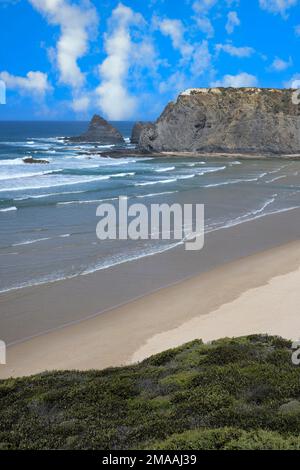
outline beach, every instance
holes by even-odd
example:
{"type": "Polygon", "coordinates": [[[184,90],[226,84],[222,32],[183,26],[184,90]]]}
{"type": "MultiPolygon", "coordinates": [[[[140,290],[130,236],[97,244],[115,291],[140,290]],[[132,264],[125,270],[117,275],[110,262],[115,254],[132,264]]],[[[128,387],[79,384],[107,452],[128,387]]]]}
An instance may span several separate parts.
{"type": "MultiPolygon", "coordinates": [[[[291,339],[298,339],[300,330],[300,318],[298,314],[300,303],[299,283],[300,279],[300,241],[289,241],[289,234],[296,234],[298,229],[290,230],[298,221],[299,211],[290,211],[294,213],[280,214],[243,224],[222,233],[222,241],[227,243],[226,255],[231,254],[231,260],[225,258],[218,264],[197,275],[142,296],[117,308],[113,308],[93,317],[10,345],[7,354],[7,365],[0,368],[0,378],[14,377],[39,373],[47,370],[100,369],[136,363],[151,355],[199,338],[206,342],[223,337],[231,337],[258,333],[278,335],[291,339]],[[250,244],[254,233],[261,244],[250,244]],[[274,234],[271,242],[266,239],[270,232],[274,234]],[[236,244],[241,238],[245,243],[236,244]],[[286,223],[289,219],[289,229],[286,223]]],[[[214,251],[216,239],[207,243],[207,251],[214,251]]],[[[178,252],[177,261],[181,258],[178,252]]]]}
{"type": "Polygon", "coordinates": [[[223,155],[213,154],[199,156],[184,152],[174,157],[173,153],[137,155],[129,140],[133,122],[119,122],[119,129],[126,139],[119,158],[111,158],[105,154],[117,150],[111,145],[99,146],[66,142],[63,135],[77,135],[86,128],[86,123],[54,123],[19,124],[3,123],[0,128],[0,338],[8,346],[7,365],[0,367],[0,378],[32,374],[55,369],[99,369],[137,362],[152,354],[197,338],[209,341],[215,338],[260,332],[276,333],[286,337],[298,336],[296,312],[297,289],[289,293],[287,287],[298,281],[298,241],[300,230],[299,187],[299,162],[282,158],[256,158],[242,159],[240,154],[223,155]],[[101,203],[108,203],[117,208],[119,196],[125,196],[130,204],[141,203],[149,210],[153,204],[203,204],[205,208],[205,241],[203,250],[194,252],[186,251],[184,239],[153,239],[151,227],[146,240],[99,240],[96,235],[97,219],[96,210],[101,203]],[[29,165],[23,161],[31,155],[49,163],[29,165]]]}

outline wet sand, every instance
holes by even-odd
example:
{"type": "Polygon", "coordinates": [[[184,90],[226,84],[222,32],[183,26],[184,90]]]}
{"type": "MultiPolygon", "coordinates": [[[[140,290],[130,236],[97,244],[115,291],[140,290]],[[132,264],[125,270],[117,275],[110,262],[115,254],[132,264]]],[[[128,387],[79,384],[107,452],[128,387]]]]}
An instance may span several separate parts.
{"type": "Polygon", "coordinates": [[[166,252],[120,265],[88,275],[66,280],[9,292],[0,295],[0,338],[9,345],[98,315],[155,291],[209,271],[224,264],[291,241],[299,238],[300,228],[300,210],[298,209],[261,218],[233,227],[212,232],[206,235],[204,249],[199,252],[188,252],[181,246],[166,252]]]}
{"type": "Polygon", "coordinates": [[[182,248],[82,278],[7,294],[0,299],[1,326],[12,339],[8,349],[7,366],[0,366],[0,377],[28,375],[46,370],[102,368],[130,363],[141,360],[149,355],[196,338],[208,340],[224,336],[233,336],[252,333],[269,333],[297,339],[300,334],[300,319],[298,315],[300,299],[297,289],[300,279],[300,241],[292,241],[298,237],[300,226],[299,209],[266,217],[234,227],[213,232],[207,236],[204,251],[190,256],[182,248]],[[113,301],[125,304],[114,309],[108,304],[113,301]],[[106,311],[99,314],[105,300],[108,306],[106,311]],[[140,298],[128,303],[130,296],[140,298]],[[25,341],[26,336],[37,336],[25,341]],[[193,276],[182,282],[187,275],[193,276]],[[165,284],[173,284],[161,289],[165,284]]]}

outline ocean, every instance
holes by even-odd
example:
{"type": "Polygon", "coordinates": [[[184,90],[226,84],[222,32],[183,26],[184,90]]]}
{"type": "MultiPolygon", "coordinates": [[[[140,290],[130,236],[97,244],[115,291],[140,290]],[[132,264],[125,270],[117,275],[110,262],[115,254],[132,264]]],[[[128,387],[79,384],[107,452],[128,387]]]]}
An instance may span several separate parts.
{"type": "MultiPolygon", "coordinates": [[[[299,180],[300,162],[278,158],[249,160],[204,157],[200,159],[191,158],[143,157],[105,158],[105,151],[113,147],[66,143],[63,136],[77,135],[87,129],[88,122],[0,122],[0,293],[81,276],[163,252],[177,247],[184,240],[127,240],[99,241],[96,236],[96,209],[102,201],[117,203],[118,196],[127,196],[129,202],[142,202],[146,204],[167,202],[194,203],[205,203],[205,232],[220,230],[271,214],[300,207],[300,191],[299,180]],[[49,164],[26,164],[22,161],[26,157],[48,160],[49,164]]],[[[129,142],[133,122],[118,122],[114,123],[126,140],[125,148],[134,148],[129,142]]]]}

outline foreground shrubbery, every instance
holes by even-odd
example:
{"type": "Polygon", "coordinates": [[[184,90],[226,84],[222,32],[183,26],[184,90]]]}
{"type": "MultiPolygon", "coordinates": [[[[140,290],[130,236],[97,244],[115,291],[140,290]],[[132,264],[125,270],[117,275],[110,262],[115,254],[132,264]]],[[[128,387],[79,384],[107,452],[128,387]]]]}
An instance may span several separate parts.
{"type": "Polygon", "coordinates": [[[29,378],[0,381],[0,449],[138,449],[300,449],[300,368],[292,366],[290,343],[280,338],[260,336],[250,336],[245,338],[220,340],[208,345],[196,341],[152,357],[136,366],[101,371],[45,373],[29,378]]]}

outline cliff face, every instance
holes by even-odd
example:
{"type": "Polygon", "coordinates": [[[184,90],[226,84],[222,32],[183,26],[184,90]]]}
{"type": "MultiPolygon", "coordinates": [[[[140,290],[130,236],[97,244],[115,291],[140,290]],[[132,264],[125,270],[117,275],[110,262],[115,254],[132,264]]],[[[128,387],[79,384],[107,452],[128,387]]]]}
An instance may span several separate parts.
{"type": "Polygon", "coordinates": [[[143,150],[164,151],[215,152],[259,154],[300,154],[300,105],[293,103],[293,94],[295,90],[281,89],[235,88],[212,88],[210,89],[194,89],[181,93],[175,103],[169,103],[159,118],[152,127],[143,128],[140,138],[139,145],[143,150]]]}
{"type": "Polygon", "coordinates": [[[139,121],[137,122],[136,122],[132,130],[131,139],[131,143],[134,144],[138,144],[142,132],[144,128],[153,126],[152,125],[152,123],[148,121],[139,121]]]}
{"type": "Polygon", "coordinates": [[[112,144],[125,143],[124,139],[118,130],[115,128],[104,119],[98,115],[94,115],[89,125],[87,132],[81,135],[76,137],[72,137],[67,140],[74,142],[112,144]]]}

